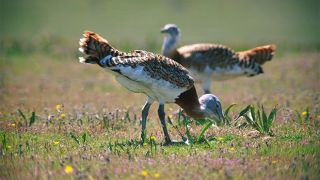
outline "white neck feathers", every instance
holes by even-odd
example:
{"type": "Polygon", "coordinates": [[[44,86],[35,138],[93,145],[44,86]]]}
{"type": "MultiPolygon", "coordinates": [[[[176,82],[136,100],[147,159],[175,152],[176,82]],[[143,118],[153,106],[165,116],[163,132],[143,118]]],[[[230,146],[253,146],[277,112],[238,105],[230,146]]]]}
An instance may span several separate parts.
{"type": "Polygon", "coordinates": [[[169,56],[171,52],[174,52],[172,51],[176,50],[177,45],[179,41],[179,35],[175,36],[173,36],[168,34],[164,36],[164,39],[162,47],[162,54],[165,56],[169,56]]]}

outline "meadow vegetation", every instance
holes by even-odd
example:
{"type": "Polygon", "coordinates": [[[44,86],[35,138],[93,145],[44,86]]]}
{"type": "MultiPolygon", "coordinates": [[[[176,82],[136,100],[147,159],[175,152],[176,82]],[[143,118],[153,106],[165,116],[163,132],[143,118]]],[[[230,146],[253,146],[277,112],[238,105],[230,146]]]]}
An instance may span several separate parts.
{"type": "MultiPolygon", "coordinates": [[[[7,179],[60,178],[98,179],[107,178],[115,179],[148,178],[198,178],[203,179],[215,178],[234,179],[249,178],[266,178],[319,179],[320,134],[319,85],[318,81],[320,64],[319,53],[291,53],[275,56],[274,60],[265,65],[265,74],[252,78],[241,78],[224,82],[213,82],[214,93],[220,97],[227,117],[227,122],[218,124],[208,120],[201,121],[180,117],[174,114],[179,108],[173,104],[166,106],[167,115],[170,120],[168,124],[170,133],[177,140],[188,139],[189,145],[162,146],[163,136],[160,123],[157,117],[156,108],[152,108],[147,124],[147,143],[140,144],[140,110],[145,99],[144,95],[131,93],[118,85],[112,78],[97,66],[84,65],[77,62],[75,49],[73,54],[67,53],[71,47],[66,48],[58,43],[48,43],[48,49],[42,49],[43,45],[28,53],[23,50],[31,47],[13,43],[2,49],[1,64],[0,147],[1,159],[0,164],[1,170],[0,177],[7,179]],[[276,110],[271,124],[267,127],[264,120],[276,110]],[[233,103],[237,104],[229,108],[233,103]]],[[[200,87],[197,92],[202,93],[200,87]]]]}

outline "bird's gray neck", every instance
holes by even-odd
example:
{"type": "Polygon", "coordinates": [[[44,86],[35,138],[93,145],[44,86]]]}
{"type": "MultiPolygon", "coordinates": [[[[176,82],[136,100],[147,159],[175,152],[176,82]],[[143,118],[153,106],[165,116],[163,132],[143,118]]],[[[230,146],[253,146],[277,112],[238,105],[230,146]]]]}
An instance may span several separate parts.
{"type": "Polygon", "coordinates": [[[175,36],[169,35],[165,35],[163,42],[162,49],[162,53],[163,55],[168,57],[173,51],[175,51],[179,41],[179,35],[175,36]]]}
{"type": "Polygon", "coordinates": [[[195,88],[193,85],[193,87],[179,95],[179,96],[175,101],[175,103],[179,105],[185,112],[185,113],[191,117],[196,119],[200,119],[205,118],[205,111],[201,106],[199,102],[197,93],[195,88]]]}
{"type": "Polygon", "coordinates": [[[204,119],[206,117],[206,113],[203,108],[202,110],[200,107],[201,106],[193,106],[192,109],[186,109],[185,111],[187,114],[188,115],[193,118],[196,119],[204,119]]]}

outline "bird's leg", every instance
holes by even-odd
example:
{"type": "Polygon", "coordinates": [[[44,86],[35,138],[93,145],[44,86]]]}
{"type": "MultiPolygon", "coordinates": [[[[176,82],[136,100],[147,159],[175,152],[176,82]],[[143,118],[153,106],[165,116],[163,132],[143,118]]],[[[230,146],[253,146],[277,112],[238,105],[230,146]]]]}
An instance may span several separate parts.
{"type": "Polygon", "coordinates": [[[151,98],[148,98],[144,106],[143,105],[142,114],[142,129],[141,136],[142,142],[143,144],[146,138],[146,123],[149,110],[151,105],[153,101],[151,98]]]}
{"type": "Polygon", "coordinates": [[[160,102],[158,110],[158,115],[160,119],[162,126],[165,138],[165,144],[171,144],[172,142],[169,135],[167,128],[165,119],[164,104],[161,104],[160,102]]]}
{"type": "Polygon", "coordinates": [[[211,94],[210,90],[211,84],[211,79],[208,79],[204,80],[204,81],[202,85],[203,89],[205,94],[211,94]]]}

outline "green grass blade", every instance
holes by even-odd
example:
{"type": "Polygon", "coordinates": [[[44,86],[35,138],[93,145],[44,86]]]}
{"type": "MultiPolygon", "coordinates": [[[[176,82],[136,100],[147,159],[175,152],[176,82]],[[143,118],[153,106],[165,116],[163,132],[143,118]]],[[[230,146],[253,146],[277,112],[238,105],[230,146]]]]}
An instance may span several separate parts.
{"type": "Polygon", "coordinates": [[[227,116],[229,112],[232,108],[233,107],[237,104],[234,104],[236,103],[232,104],[224,111],[225,116],[226,114],[227,116]]]}
{"type": "Polygon", "coordinates": [[[255,108],[256,107],[252,106],[250,107],[250,111],[253,122],[256,122],[256,115],[255,108]]]}
{"type": "Polygon", "coordinates": [[[125,118],[124,119],[129,121],[130,123],[131,121],[131,117],[130,119],[129,111],[126,111],[125,116],[125,118]]]}
{"type": "Polygon", "coordinates": [[[183,125],[186,126],[189,124],[189,120],[188,117],[184,117],[183,121],[183,125]]]}
{"type": "Polygon", "coordinates": [[[260,110],[258,108],[257,113],[257,123],[259,127],[261,132],[265,132],[264,126],[264,122],[261,116],[260,110]]]}
{"type": "Polygon", "coordinates": [[[252,119],[252,123],[254,124],[255,129],[259,131],[261,133],[263,133],[263,131],[261,119],[259,111],[259,108],[257,111],[256,108],[253,106],[251,106],[250,111],[252,119]]]}
{"type": "Polygon", "coordinates": [[[230,115],[229,117],[229,111],[232,110],[230,109],[236,105],[237,104],[232,104],[224,111],[224,115],[227,122],[224,122],[225,124],[230,125],[231,119],[230,115]]]}
{"type": "Polygon", "coordinates": [[[209,121],[202,129],[197,139],[198,144],[201,140],[202,139],[203,139],[204,134],[208,129],[208,128],[212,126],[213,122],[211,121],[209,121]]]}
{"type": "Polygon", "coordinates": [[[187,139],[188,138],[191,144],[194,144],[194,140],[192,136],[188,127],[189,121],[188,117],[184,117],[184,118],[183,122],[186,130],[187,139]]]}
{"type": "Polygon", "coordinates": [[[255,112],[255,119],[254,121],[256,125],[259,132],[263,134],[264,132],[264,123],[261,116],[260,109],[257,109],[255,112]]]}
{"type": "Polygon", "coordinates": [[[110,128],[109,127],[109,120],[106,115],[105,117],[104,115],[103,120],[103,127],[106,129],[110,128]]]}
{"type": "Polygon", "coordinates": [[[188,128],[186,126],[186,133],[187,137],[191,144],[194,144],[194,141],[192,136],[188,128]]]}
{"type": "MultiPolygon", "coordinates": [[[[3,134],[2,143],[2,148],[5,150],[7,150],[7,146],[8,142],[6,134],[3,134]]],[[[3,151],[2,154],[4,153],[3,151]]]]}
{"type": "Polygon", "coordinates": [[[77,136],[71,132],[70,131],[70,136],[79,146],[80,144],[80,142],[77,136]]]}
{"type": "Polygon", "coordinates": [[[147,132],[145,128],[144,131],[142,133],[142,144],[146,143],[147,141],[147,132]]]}
{"type": "Polygon", "coordinates": [[[242,116],[245,117],[246,122],[250,125],[250,126],[255,127],[255,125],[252,120],[249,116],[245,114],[245,115],[242,116]]]}
{"type": "Polygon", "coordinates": [[[196,125],[205,125],[208,121],[208,119],[204,118],[202,119],[196,119],[195,122],[196,120],[196,125]]]}
{"type": "Polygon", "coordinates": [[[18,111],[21,117],[24,119],[25,125],[26,127],[28,124],[28,122],[26,117],[23,112],[19,109],[18,110],[18,111]]]}
{"type": "Polygon", "coordinates": [[[35,112],[32,112],[32,114],[30,118],[29,125],[29,127],[34,123],[36,119],[36,115],[35,112]]]}
{"type": "Polygon", "coordinates": [[[236,121],[242,116],[244,116],[250,109],[251,105],[249,105],[241,111],[238,116],[235,120],[236,121]]]}
{"type": "Polygon", "coordinates": [[[268,120],[268,119],[263,106],[262,107],[262,115],[263,127],[266,133],[267,132],[269,131],[268,120]]]}
{"type": "Polygon", "coordinates": [[[173,126],[173,124],[170,117],[168,115],[167,118],[168,121],[167,122],[171,125],[173,126]]]}
{"type": "Polygon", "coordinates": [[[82,137],[82,142],[85,143],[87,142],[87,133],[85,133],[87,132],[83,133],[81,137],[82,137]]]}
{"type": "Polygon", "coordinates": [[[275,119],[277,111],[277,109],[275,106],[270,113],[268,117],[268,127],[270,128],[273,124],[273,122],[275,119]]]}

